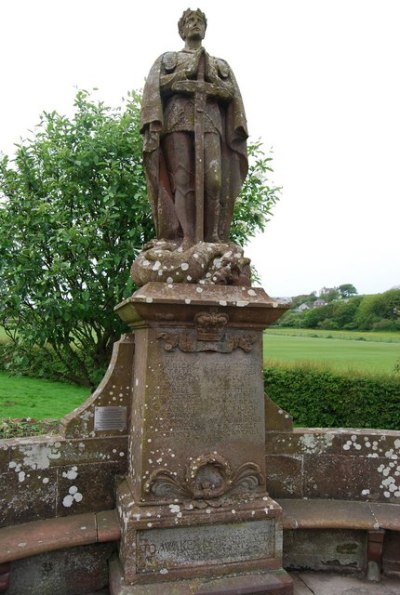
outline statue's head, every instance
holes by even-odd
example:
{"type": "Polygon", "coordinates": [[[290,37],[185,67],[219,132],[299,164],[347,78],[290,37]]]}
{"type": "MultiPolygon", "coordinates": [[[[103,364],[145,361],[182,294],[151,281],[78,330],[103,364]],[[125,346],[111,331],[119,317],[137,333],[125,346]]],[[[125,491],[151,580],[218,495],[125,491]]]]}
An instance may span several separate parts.
{"type": "Polygon", "coordinates": [[[182,15],[178,23],[178,27],[179,33],[182,39],[185,40],[189,37],[201,39],[204,39],[207,25],[206,15],[199,9],[195,10],[187,9],[182,15]]]}

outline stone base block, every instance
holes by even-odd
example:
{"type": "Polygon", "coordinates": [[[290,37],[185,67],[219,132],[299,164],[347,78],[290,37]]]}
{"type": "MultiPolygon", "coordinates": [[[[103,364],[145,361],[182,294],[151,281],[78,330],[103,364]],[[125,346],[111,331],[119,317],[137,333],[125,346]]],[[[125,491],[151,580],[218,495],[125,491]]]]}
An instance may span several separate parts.
{"type": "Polygon", "coordinates": [[[124,583],[122,569],[118,558],[116,555],[110,562],[110,582],[109,587],[111,595],[168,595],[259,595],[263,594],[274,595],[293,595],[293,583],[291,578],[283,569],[241,574],[216,578],[201,577],[190,579],[183,579],[168,583],[164,582],[145,584],[128,585],[124,583]]]}
{"type": "Polygon", "coordinates": [[[224,500],[213,506],[209,503],[192,501],[151,506],[137,506],[133,501],[128,484],[125,480],[120,485],[117,492],[118,511],[121,525],[121,542],[119,555],[126,584],[151,584],[157,582],[172,582],[200,577],[207,579],[217,576],[228,576],[279,570],[282,566],[282,542],[281,507],[266,495],[255,495],[247,500],[224,500]]]}

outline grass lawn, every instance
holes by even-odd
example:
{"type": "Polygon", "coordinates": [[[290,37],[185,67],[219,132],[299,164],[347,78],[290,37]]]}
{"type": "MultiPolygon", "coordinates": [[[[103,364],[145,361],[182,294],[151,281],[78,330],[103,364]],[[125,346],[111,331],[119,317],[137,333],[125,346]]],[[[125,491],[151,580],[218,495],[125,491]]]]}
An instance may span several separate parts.
{"type": "Polygon", "coordinates": [[[400,359],[400,333],[379,332],[321,331],[302,329],[270,329],[264,335],[264,363],[269,361],[292,362],[311,362],[326,365],[337,370],[355,370],[369,372],[392,373],[396,364],[400,359]]]}
{"type": "Polygon", "coordinates": [[[30,417],[38,420],[47,419],[58,419],[78,406],[90,395],[87,388],[47,380],[16,376],[10,376],[4,373],[0,373],[0,418],[23,418],[30,417]]]}

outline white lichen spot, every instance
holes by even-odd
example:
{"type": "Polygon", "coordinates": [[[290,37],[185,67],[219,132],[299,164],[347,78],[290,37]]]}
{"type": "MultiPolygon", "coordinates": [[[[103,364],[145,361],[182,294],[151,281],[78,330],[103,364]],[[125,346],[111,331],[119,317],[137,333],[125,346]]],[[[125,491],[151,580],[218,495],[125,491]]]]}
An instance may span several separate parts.
{"type": "Polygon", "coordinates": [[[180,264],[182,270],[185,271],[189,269],[189,264],[187,262],[183,262],[182,264],[181,262],[181,266],[180,264]]]}
{"type": "Polygon", "coordinates": [[[18,481],[22,483],[23,482],[25,481],[25,473],[24,471],[20,471],[18,474],[18,481]]]}
{"type": "Polygon", "coordinates": [[[62,444],[57,441],[54,445],[42,444],[31,444],[20,447],[21,452],[24,456],[23,461],[23,465],[32,469],[45,469],[49,468],[51,460],[55,460],[61,458],[61,452],[58,450],[62,444]]]}
{"type": "Polygon", "coordinates": [[[65,472],[65,470],[62,474],[63,477],[72,480],[76,479],[78,476],[77,467],[75,466],[69,470],[65,472]]]}
{"type": "Polygon", "coordinates": [[[151,303],[153,302],[153,298],[151,297],[146,297],[146,303],[151,303]]]}
{"type": "Polygon", "coordinates": [[[320,450],[328,448],[332,445],[333,438],[333,434],[324,434],[320,435],[310,434],[303,434],[299,439],[299,443],[304,453],[313,453],[320,452],[320,450]]]}
{"type": "Polygon", "coordinates": [[[160,570],[160,574],[164,575],[168,573],[168,569],[164,568],[163,568],[161,569],[160,570]]]}
{"type": "Polygon", "coordinates": [[[370,494],[370,490],[368,489],[364,489],[363,491],[362,489],[361,495],[366,496],[370,494]]]}
{"type": "Polygon", "coordinates": [[[203,291],[204,290],[200,287],[196,287],[196,292],[198,293],[202,293],[203,291]]]}
{"type": "Polygon", "coordinates": [[[156,261],[153,266],[152,269],[154,271],[158,271],[161,266],[161,262],[160,261],[156,261]]]}
{"type": "Polygon", "coordinates": [[[63,498],[63,506],[68,508],[71,507],[74,502],[78,502],[82,501],[83,497],[83,496],[78,490],[77,486],[71,486],[69,489],[69,494],[63,498]]]}
{"type": "Polygon", "coordinates": [[[63,506],[67,508],[71,507],[74,501],[74,497],[72,495],[68,495],[64,497],[63,502],[63,506]]]}
{"type": "Polygon", "coordinates": [[[227,306],[227,301],[225,300],[219,300],[219,305],[222,306],[227,306]]]}
{"type": "Polygon", "coordinates": [[[151,528],[153,525],[151,522],[148,522],[147,525],[147,527],[151,528]]]}
{"type": "Polygon", "coordinates": [[[42,482],[43,484],[47,484],[49,482],[49,478],[45,477],[46,478],[43,478],[42,482]]]}
{"type": "Polygon", "coordinates": [[[169,506],[171,513],[179,513],[180,511],[180,507],[179,505],[171,504],[169,506]]]}
{"type": "Polygon", "coordinates": [[[250,289],[247,291],[248,295],[249,295],[253,297],[257,295],[255,291],[252,289],[250,289]]]}
{"type": "Polygon", "coordinates": [[[191,299],[189,298],[185,298],[185,302],[186,304],[190,304],[191,303],[191,299]]]}

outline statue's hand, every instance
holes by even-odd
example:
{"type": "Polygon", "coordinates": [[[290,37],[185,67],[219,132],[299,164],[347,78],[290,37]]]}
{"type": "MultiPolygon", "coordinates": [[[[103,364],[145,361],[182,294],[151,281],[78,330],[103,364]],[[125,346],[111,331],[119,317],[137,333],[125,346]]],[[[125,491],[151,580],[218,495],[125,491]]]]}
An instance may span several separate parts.
{"type": "Polygon", "coordinates": [[[191,79],[197,78],[197,74],[199,65],[199,63],[201,56],[205,53],[205,49],[202,47],[192,55],[186,66],[185,71],[186,78],[191,79]]]}

